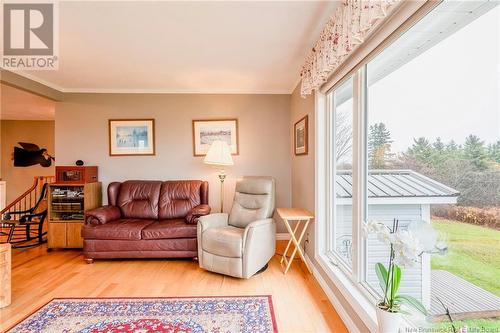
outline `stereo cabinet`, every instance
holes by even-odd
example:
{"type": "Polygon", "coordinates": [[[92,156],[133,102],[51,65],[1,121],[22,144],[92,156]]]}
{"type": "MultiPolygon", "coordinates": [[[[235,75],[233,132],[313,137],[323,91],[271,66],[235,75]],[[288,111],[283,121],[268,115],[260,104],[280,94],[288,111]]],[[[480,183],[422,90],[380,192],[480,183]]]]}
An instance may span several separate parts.
{"type": "Polygon", "coordinates": [[[83,248],[83,240],[81,236],[81,231],[84,221],[84,211],[102,206],[102,186],[100,182],[92,182],[94,183],[76,184],[53,183],[49,185],[48,202],[48,222],[49,226],[48,231],[48,249],[63,248],[83,248]]]}

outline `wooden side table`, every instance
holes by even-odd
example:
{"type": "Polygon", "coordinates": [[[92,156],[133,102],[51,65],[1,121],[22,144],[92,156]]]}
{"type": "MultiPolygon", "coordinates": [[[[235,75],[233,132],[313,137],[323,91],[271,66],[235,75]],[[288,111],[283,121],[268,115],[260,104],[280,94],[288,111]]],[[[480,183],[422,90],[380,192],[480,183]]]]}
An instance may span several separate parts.
{"type": "Polygon", "coordinates": [[[287,273],[292,263],[297,252],[307,267],[310,273],[312,273],[311,269],[306,261],[304,253],[300,245],[310,222],[314,217],[314,215],[305,209],[297,208],[278,208],[277,213],[283,221],[291,238],[290,239],[286,247],[280,262],[281,264],[285,263],[285,269],[284,274],[287,273]],[[291,251],[292,244],[295,246],[289,259],[285,258],[290,248],[291,251]],[[293,230],[289,222],[297,222],[293,230]],[[299,228],[302,223],[303,227],[299,235],[299,228]]]}
{"type": "Polygon", "coordinates": [[[0,244],[0,308],[7,307],[11,302],[11,246],[9,243],[0,244]]]}

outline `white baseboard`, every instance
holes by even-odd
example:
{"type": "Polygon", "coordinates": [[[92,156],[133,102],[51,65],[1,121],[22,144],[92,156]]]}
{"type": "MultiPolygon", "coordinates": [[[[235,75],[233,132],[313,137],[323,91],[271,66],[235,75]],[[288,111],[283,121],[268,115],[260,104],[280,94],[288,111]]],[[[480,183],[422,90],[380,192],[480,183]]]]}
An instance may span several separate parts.
{"type": "Polygon", "coordinates": [[[350,333],[361,333],[359,329],[355,324],[352,319],[349,315],[345,310],[341,303],[335,294],[331,289],[320,273],[317,269],[313,264],[307,254],[305,254],[306,261],[311,268],[313,273],[314,278],[315,278],[327,296],[329,300],[344,323],[346,327],[350,333]]]}
{"type": "Polygon", "coordinates": [[[290,234],[286,233],[277,233],[276,236],[276,240],[289,240],[290,238],[290,234]]]}

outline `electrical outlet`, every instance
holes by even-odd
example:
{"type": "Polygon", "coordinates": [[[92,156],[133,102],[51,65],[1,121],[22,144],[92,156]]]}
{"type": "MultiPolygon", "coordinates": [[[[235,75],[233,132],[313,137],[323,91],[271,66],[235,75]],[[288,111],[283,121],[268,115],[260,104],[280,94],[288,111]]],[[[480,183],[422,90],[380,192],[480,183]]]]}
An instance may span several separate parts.
{"type": "Polygon", "coordinates": [[[309,243],[309,239],[310,233],[308,232],[307,231],[306,236],[305,243],[309,243]]]}

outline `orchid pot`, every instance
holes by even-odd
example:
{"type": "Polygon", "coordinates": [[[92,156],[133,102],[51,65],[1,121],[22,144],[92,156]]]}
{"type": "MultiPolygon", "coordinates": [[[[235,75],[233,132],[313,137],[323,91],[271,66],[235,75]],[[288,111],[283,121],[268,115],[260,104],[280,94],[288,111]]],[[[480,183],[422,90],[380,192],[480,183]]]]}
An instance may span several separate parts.
{"type": "Polygon", "coordinates": [[[376,311],[377,321],[378,323],[379,333],[398,333],[402,322],[402,318],[401,313],[397,312],[390,312],[382,305],[381,301],[377,306],[376,311]]]}
{"type": "MultiPolygon", "coordinates": [[[[376,234],[378,240],[387,244],[390,248],[390,254],[389,261],[387,266],[381,263],[376,263],[375,268],[376,274],[378,278],[383,297],[378,303],[376,311],[378,324],[380,333],[398,333],[402,322],[402,314],[409,314],[405,308],[412,308],[427,316],[427,311],[420,301],[408,295],[399,294],[398,292],[402,278],[402,271],[401,267],[411,267],[420,260],[421,254],[431,249],[435,245],[420,241],[418,233],[410,230],[399,230],[399,221],[394,220],[392,229],[380,222],[372,221],[366,224],[365,229],[366,233],[376,234]]],[[[435,238],[431,231],[427,228],[426,239],[435,238]]]]}

